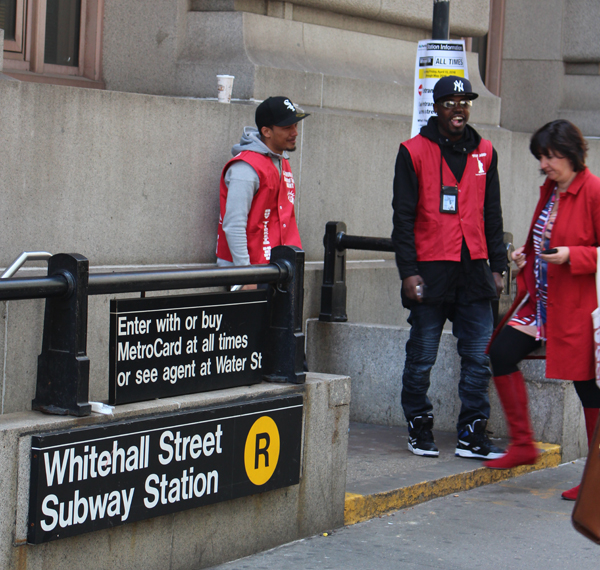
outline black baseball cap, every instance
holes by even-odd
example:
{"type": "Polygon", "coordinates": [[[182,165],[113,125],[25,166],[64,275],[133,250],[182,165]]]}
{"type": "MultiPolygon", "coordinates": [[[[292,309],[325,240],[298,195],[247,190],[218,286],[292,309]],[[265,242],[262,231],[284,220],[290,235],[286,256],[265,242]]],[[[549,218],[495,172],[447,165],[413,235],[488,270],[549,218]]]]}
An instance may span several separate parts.
{"type": "Polygon", "coordinates": [[[457,95],[463,96],[467,100],[475,100],[479,95],[473,92],[471,84],[469,80],[465,78],[453,75],[441,77],[435,85],[433,91],[433,97],[434,103],[443,98],[448,96],[457,95]]]}
{"type": "Polygon", "coordinates": [[[264,126],[276,126],[281,127],[291,125],[304,119],[309,115],[292,103],[289,98],[280,96],[270,97],[262,102],[256,109],[255,118],[256,123],[259,133],[264,126]]]}

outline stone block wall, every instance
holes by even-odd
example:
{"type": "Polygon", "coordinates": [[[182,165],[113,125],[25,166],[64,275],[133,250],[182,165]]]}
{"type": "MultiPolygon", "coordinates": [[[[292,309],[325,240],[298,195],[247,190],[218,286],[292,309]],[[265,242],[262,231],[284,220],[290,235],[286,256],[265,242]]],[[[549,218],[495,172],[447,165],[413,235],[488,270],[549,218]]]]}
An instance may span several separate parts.
{"type": "Polygon", "coordinates": [[[600,97],[600,45],[595,24],[600,16],[600,5],[593,0],[549,0],[544,3],[544,11],[539,11],[539,3],[532,0],[506,0],[505,23],[501,97],[504,101],[501,124],[505,128],[532,132],[550,120],[562,118],[572,121],[580,127],[585,135],[596,136],[600,133],[600,120],[596,111],[600,97]]]}
{"type": "MultiPolygon", "coordinates": [[[[346,374],[352,378],[351,421],[383,425],[406,426],[400,400],[405,356],[405,347],[410,328],[352,323],[325,323],[310,319],[307,324],[307,356],[309,369],[321,372],[346,374]]],[[[535,440],[562,445],[563,461],[569,461],[587,454],[587,442],[582,409],[572,383],[545,378],[545,362],[540,360],[524,361],[521,367],[526,380],[535,440]]],[[[429,393],[435,419],[435,429],[454,433],[461,403],[458,394],[458,384],[460,376],[460,360],[456,348],[456,340],[450,331],[443,331],[437,359],[431,373],[431,386],[429,393]]],[[[490,388],[491,413],[488,427],[495,436],[508,437],[502,408],[492,382],[490,388]]]]}
{"type": "MultiPolygon", "coordinates": [[[[136,268],[196,266],[215,262],[219,175],[245,125],[253,124],[255,104],[220,104],[214,101],[102,91],[0,80],[0,176],[4,190],[0,197],[3,244],[1,266],[5,267],[23,251],[76,252],[87,256],[94,271],[130,270],[136,268]]],[[[391,234],[391,205],[394,164],[399,144],[411,135],[408,117],[306,107],[313,114],[302,122],[297,151],[290,158],[298,190],[296,211],[306,257],[305,318],[319,315],[324,226],[329,221],[345,221],[349,234],[386,237],[391,234]]],[[[4,324],[0,329],[0,380],[3,412],[27,411],[34,394],[37,360],[41,345],[44,301],[14,301],[0,303],[4,324]]],[[[498,153],[505,228],[513,233],[518,246],[524,240],[542,180],[535,159],[528,153],[529,135],[478,123],[477,105],[473,112],[474,127],[492,141],[498,153]]],[[[391,253],[348,251],[348,316],[354,322],[405,325],[406,314],[400,306],[399,279],[391,253]]],[[[94,400],[107,398],[108,296],[90,299],[88,349],[91,360],[91,395],[94,400]]],[[[600,172],[600,141],[590,140],[589,164],[592,172],[600,172]]],[[[34,275],[34,271],[24,267],[18,276],[34,275]]]]}
{"type": "Polygon", "coordinates": [[[343,525],[350,384],[348,378],[309,373],[305,386],[265,384],[116,407],[114,417],[95,415],[80,419],[44,415],[36,411],[0,415],[0,568],[43,568],[47,570],[79,570],[87,564],[99,570],[126,568],[132,570],[197,569],[210,567],[343,525]],[[304,415],[301,478],[298,485],[85,534],[38,545],[25,545],[29,492],[28,483],[32,434],[60,431],[164,413],[205,408],[248,400],[269,398],[296,393],[304,394],[304,415]]]}

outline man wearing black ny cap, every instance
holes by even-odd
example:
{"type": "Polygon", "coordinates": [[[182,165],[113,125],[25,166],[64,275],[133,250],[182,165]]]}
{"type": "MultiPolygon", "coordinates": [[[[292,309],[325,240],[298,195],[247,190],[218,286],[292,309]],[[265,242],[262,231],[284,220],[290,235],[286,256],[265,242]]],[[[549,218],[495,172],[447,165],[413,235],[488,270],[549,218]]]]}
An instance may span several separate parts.
{"type": "Polygon", "coordinates": [[[223,168],[220,185],[220,216],[217,245],[217,262],[219,266],[260,264],[268,263],[272,248],[279,245],[293,245],[302,247],[294,213],[295,185],[287,153],[295,150],[299,121],[309,116],[285,97],[269,97],[257,107],[255,117],[257,128],[245,127],[240,143],[232,148],[233,157],[223,168]]]}
{"type": "Polygon", "coordinates": [[[504,452],[492,444],[485,432],[490,409],[488,391],[490,375],[489,360],[485,352],[493,327],[491,301],[498,297],[503,287],[502,275],[508,266],[504,240],[496,153],[491,144],[467,124],[473,100],[477,98],[468,80],[457,76],[446,76],[437,82],[433,91],[435,113],[417,136],[403,143],[397,157],[394,182],[392,238],[402,285],[402,302],[410,311],[411,332],[407,345],[401,400],[409,431],[408,448],[418,456],[439,456],[433,437],[433,406],[427,395],[431,369],[436,359],[441,334],[446,319],[452,321],[461,363],[459,390],[461,406],[457,424],[458,438],[455,454],[462,457],[489,459],[500,457],[504,452]]]}

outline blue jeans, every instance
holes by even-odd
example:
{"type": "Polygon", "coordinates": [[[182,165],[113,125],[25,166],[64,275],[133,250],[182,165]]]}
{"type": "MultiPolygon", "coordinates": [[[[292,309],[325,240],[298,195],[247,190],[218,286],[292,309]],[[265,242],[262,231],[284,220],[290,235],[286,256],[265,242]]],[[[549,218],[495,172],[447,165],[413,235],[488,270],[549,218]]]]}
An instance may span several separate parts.
{"type": "Polygon", "coordinates": [[[453,334],[458,340],[457,349],[461,359],[461,374],[458,388],[460,400],[462,404],[457,424],[458,432],[476,419],[488,419],[490,410],[488,388],[491,374],[488,357],[485,350],[493,330],[493,317],[490,301],[479,301],[468,304],[446,303],[432,305],[420,304],[413,306],[408,321],[411,325],[410,336],[406,346],[406,354],[401,401],[406,419],[410,421],[413,417],[433,412],[433,406],[427,395],[430,384],[430,372],[436,360],[441,335],[446,318],[453,322],[453,334]]]}

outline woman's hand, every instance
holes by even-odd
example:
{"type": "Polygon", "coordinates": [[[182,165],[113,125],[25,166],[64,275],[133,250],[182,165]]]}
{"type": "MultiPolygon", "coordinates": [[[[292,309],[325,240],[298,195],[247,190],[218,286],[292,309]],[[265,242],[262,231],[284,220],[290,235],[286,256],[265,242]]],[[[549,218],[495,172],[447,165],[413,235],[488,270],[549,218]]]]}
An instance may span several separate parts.
{"type": "Polygon", "coordinates": [[[524,267],[527,262],[526,260],[526,256],[523,252],[525,247],[523,246],[513,251],[511,255],[512,259],[516,264],[518,269],[520,270],[524,267]]]}
{"type": "Polygon", "coordinates": [[[556,247],[557,252],[552,254],[540,254],[541,259],[549,263],[560,265],[569,262],[570,258],[570,252],[569,247],[562,246],[560,247],[556,247]]]}

